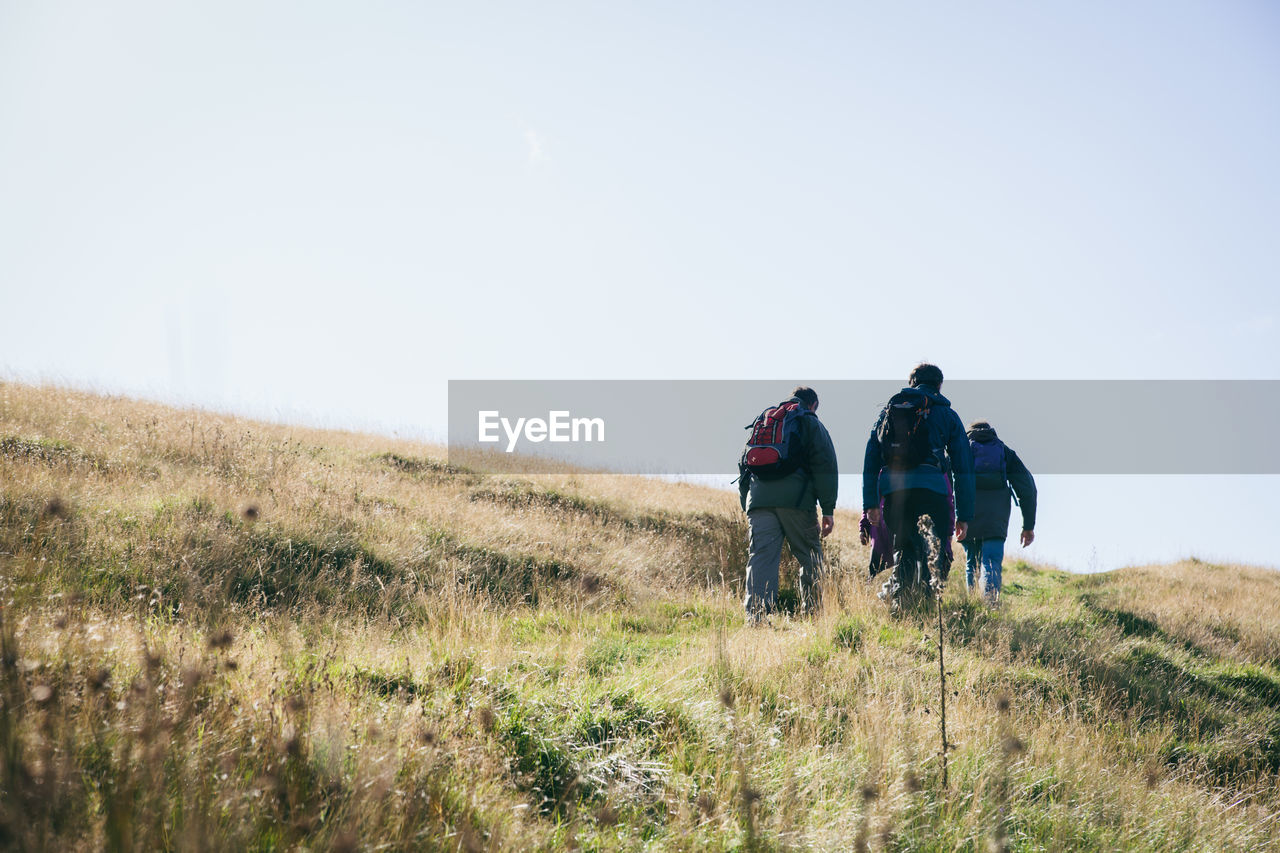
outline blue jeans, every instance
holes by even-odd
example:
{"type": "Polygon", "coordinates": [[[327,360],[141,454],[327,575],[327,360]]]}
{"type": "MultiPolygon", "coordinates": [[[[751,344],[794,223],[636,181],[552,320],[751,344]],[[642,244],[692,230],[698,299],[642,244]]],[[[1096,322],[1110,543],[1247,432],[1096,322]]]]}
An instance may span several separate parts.
{"type": "Polygon", "coordinates": [[[1002,584],[1002,564],[1005,542],[1003,538],[992,538],[972,540],[966,538],[962,543],[966,552],[966,584],[968,589],[974,590],[976,577],[979,573],[979,561],[981,561],[981,573],[986,576],[985,591],[999,592],[1002,584]]]}

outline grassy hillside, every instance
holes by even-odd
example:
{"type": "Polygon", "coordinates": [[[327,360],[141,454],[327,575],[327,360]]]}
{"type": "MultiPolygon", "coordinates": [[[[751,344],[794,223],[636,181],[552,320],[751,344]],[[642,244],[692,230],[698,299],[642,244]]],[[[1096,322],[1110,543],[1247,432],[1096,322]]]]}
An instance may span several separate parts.
{"type": "Polygon", "coordinates": [[[746,629],[738,606],[745,529],[733,495],[689,486],[602,475],[490,476],[444,460],[440,449],[369,436],[277,426],[59,390],[0,383],[0,849],[499,849],[1280,850],[1280,573],[1192,562],[1081,578],[1023,564],[1006,568],[1006,606],[992,612],[966,596],[957,571],[945,600],[949,780],[941,783],[936,612],[888,615],[866,574],[854,516],[838,517],[825,605],[818,617],[746,629]]]}

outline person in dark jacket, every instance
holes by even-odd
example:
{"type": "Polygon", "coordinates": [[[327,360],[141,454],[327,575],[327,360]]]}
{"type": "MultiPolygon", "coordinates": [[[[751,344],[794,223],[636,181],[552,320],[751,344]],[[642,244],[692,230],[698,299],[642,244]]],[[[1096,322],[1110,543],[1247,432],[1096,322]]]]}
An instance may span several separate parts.
{"type": "Polygon", "coordinates": [[[994,603],[998,598],[1002,583],[1002,561],[1011,514],[1010,494],[1015,495],[1022,513],[1021,545],[1025,548],[1033,542],[1036,516],[1037,488],[1032,474],[1016,453],[999,439],[994,428],[986,421],[977,421],[970,425],[968,437],[975,466],[976,498],[975,510],[968,537],[963,542],[966,552],[966,583],[970,590],[975,589],[975,581],[979,581],[985,598],[994,603]]]}
{"type": "Polygon", "coordinates": [[[833,531],[838,484],[838,469],[834,446],[827,430],[817,417],[818,397],[813,389],[801,385],[794,390],[789,402],[799,403],[803,413],[798,425],[802,462],[796,470],[779,479],[763,479],[743,468],[739,481],[740,501],[749,521],[749,556],[745,584],[745,606],[749,621],[757,622],[775,608],[782,546],[784,539],[801,568],[798,585],[802,609],[812,611],[817,603],[822,565],[822,540],[833,531]],[[815,511],[815,504],[821,508],[821,524],[815,511]]]}
{"type": "MultiPolygon", "coordinates": [[[[871,544],[871,556],[869,566],[869,575],[873,577],[894,565],[894,542],[883,515],[884,501],[882,497],[880,506],[881,514],[877,524],[872,524],[868,516],[868,512],[864,510],[860,520],[860,541],[863,546],[871,544]]],[[[951,483],[950,474],[946,475],[948,491],[949,513],[949,524],[954,530],[955,522],[955,510],[954,489],[951,483]]],[[[942,548],[945,553],[945,559],[949,562],[954,558],[950,538],[941,541],[942,548]]]]}
{"type": "MultiPolygon", "coordinates": [[[[871,526],[879,523],[882,513],[894,541],[896,572],[892,581],[899,591],[920,582],[928,589],[930,574],[917,532],[920,519],[928,516],[939,539],[945,541],[953,536],[963,542],[974,511],[974,486],[971,454],[963,423],[941,392],[943,377],[941,369],[931,364],[920,364],[910,373],[909,384],[885,406],[872,429],[866,446],[863,471],[863,506],[871,526]],[[925,430],[927,454],[916,464],[903,465],[899,459],[889,458],[891,448],[882,447],[882,438],[893,417],[894,401],[917,399],[927,397],[927,409],[917,409],[918,428],[925,430]],[[955,505],[954,529],[952,524],[947,474],[951,473],[955,505]]],[[[950,569],[950,559],[945,551],[938,557],[939,579],[945,582],[950,569]]]]}

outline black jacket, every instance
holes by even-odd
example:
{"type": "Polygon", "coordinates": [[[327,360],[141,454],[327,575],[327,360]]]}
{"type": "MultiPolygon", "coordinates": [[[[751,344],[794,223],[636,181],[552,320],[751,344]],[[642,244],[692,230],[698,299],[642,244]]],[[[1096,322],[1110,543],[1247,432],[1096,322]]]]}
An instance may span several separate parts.
{"type": "MultiPolygon", "coordinates": [[[[1013,449],[1005,445],[1004,453],[1007,482],[999,488],[977,488],[974,514],[967,536],[972,539],[1003,539],[1007,537],[1011,513],[1011,493],[1017,497],[1022,515],[1022,529],[1034,530],[1036,513],[1037,489],[1032,474],[1013,449]]],[[[971,444],[986,443],[999,440],[993,428],[969,430],[968,435],[971,444]]]]}

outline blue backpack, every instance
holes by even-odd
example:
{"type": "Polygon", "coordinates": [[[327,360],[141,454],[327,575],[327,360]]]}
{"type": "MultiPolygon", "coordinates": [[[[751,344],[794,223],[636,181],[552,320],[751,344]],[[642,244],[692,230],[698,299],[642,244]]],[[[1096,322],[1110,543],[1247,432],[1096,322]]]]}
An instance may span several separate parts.
{"type": "Polygon", "coordinates": [[[1000,439],[996,438],[989,441],[969,440],[974,463],[975,484],[978,489],[992,490],[1007,489],[1006,447],[1000,439]]]}

